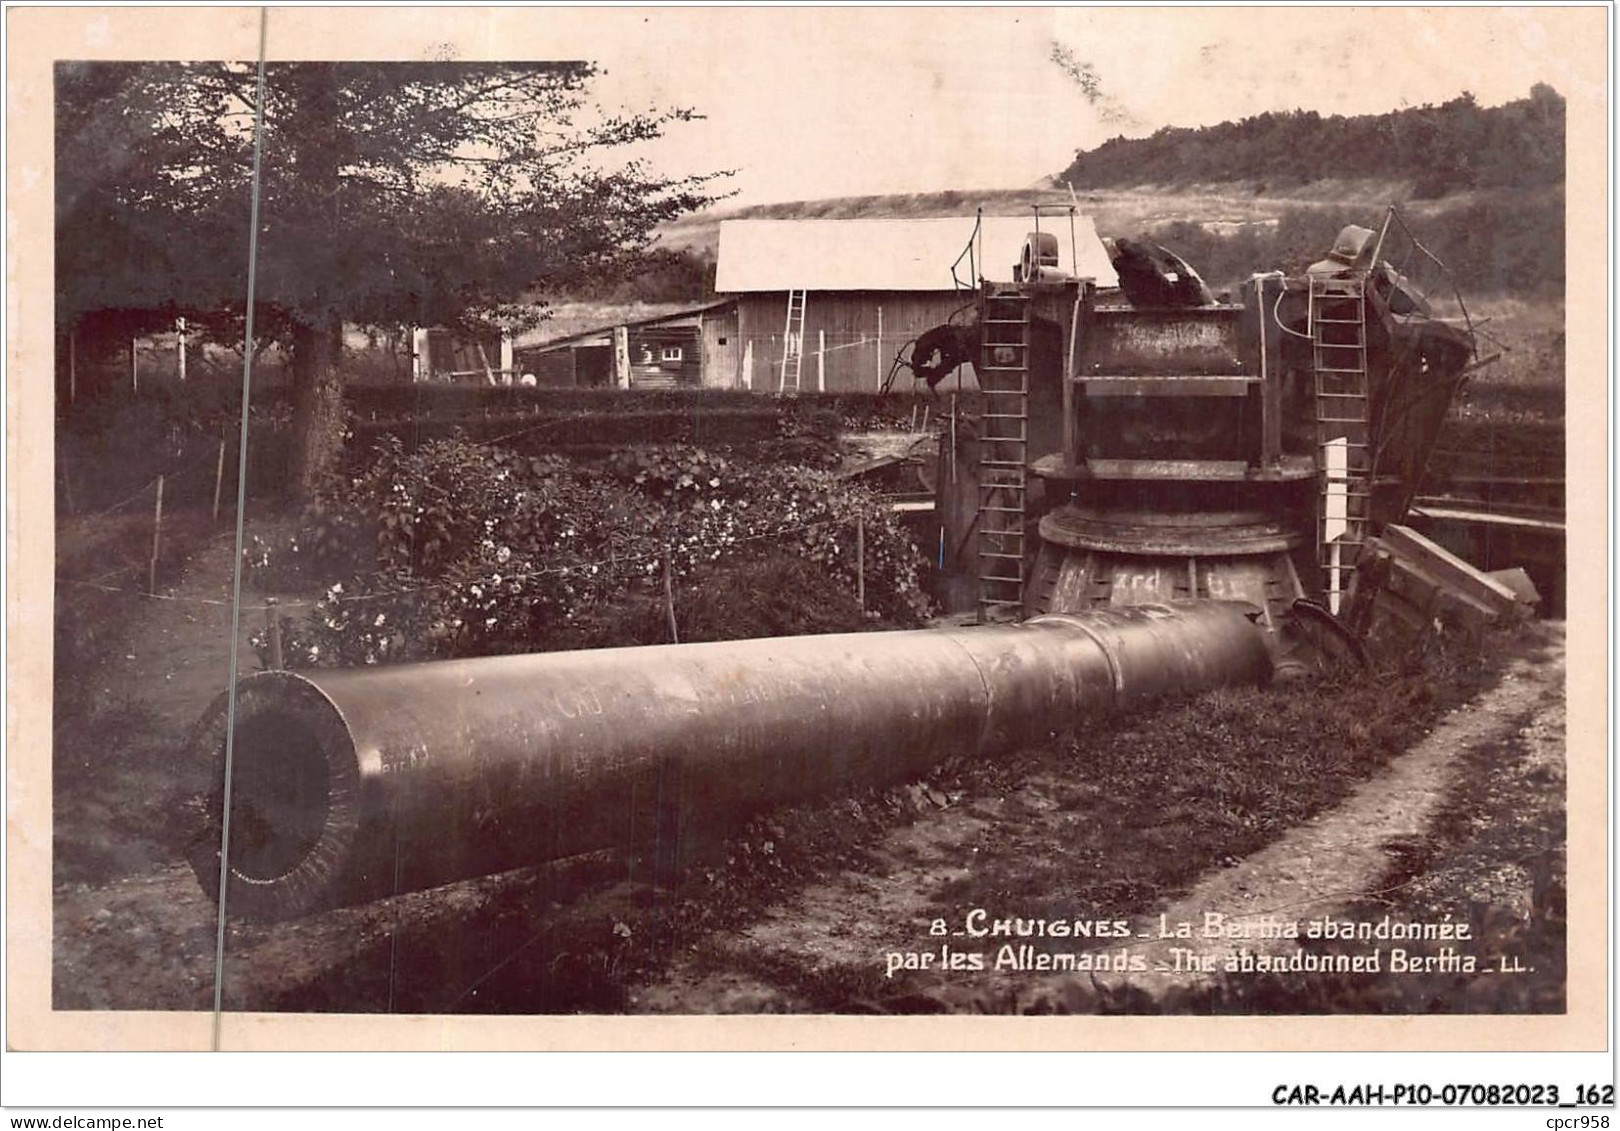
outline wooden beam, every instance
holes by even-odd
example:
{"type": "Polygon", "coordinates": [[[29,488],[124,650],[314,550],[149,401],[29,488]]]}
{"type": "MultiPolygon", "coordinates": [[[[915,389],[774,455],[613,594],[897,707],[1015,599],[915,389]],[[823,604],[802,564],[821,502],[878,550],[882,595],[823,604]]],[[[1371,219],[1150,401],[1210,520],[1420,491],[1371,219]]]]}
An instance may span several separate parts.
{"type": "Polygon", "coordinates": [[[1499,613],[1509,612],[1516,603],[1516,597],[1508,587],[1409,527],[1390,523],[1377,540],[1399,559],[1407,559],[1441,584],[1499,613]]]}

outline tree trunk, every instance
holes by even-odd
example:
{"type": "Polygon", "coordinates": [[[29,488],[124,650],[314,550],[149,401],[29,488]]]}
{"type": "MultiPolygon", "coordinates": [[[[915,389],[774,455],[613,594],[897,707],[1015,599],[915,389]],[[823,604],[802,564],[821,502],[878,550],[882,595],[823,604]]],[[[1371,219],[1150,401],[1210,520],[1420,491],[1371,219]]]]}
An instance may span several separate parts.
{"type": "Polygon", "coordinates": [[[322,481],[335,470],[341,453],[346,427],[341,368],[342,346],[342,319],[333,313],[322,326],[301,323],[294,328],[291,363],[294,398],[293,428],[288,490],[297,501],[311,498],[322,481]]]}

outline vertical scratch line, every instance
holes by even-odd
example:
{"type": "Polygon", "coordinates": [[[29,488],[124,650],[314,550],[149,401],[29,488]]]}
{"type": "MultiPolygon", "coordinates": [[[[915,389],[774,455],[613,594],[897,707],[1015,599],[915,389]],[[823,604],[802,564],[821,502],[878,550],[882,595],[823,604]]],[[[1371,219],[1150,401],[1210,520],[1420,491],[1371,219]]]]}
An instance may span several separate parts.
{"type": "Polygon", "coordinates": [[[235,548],[223,778],[212,1041],[212,1051],[220,1051],[225,942],[226,938],[234,735],[236,718],[246,483],[248,466],[249,416],[254,329],[256,264],[258,245],[265,93],[265,68],[268,8],[260,9],[252,174],[244,356],[235,529],[235,548]]]}

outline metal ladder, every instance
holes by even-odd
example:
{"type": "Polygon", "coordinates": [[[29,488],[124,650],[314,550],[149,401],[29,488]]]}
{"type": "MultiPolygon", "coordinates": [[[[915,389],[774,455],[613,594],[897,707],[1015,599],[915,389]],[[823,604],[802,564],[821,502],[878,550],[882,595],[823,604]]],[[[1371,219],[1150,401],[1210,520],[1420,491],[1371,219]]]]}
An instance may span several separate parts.
{"type": "Polygon", "coordinates": [[[807,290],[795,290],[789,289],[787,297],[786,321],[784,331],[784,343],[778,393],[790,392],[788,383],[790,372],[792,380],[791,391],[797,394],[800,390],[803,350],[803,338],[807,300],[807,290]]]}
{"type": "Polygon", "coordinates": [[[1309,279],[1308,323],[1312,340],[1320,495],[1317,516],[1318,565],[1323,569],[1328,608],[1337,615],[1362,548],[1367,539],[1372,476],[1364,275],[1359,273],[1346,277],[1309,279]]]}
{"type": "Polygon", "coordinates": [[[979,592],[978,617],[981,622],[1020,616],[1023,604],[1027,483],[1030,316],[1030,295],[1016,289],[986,286],[981,307],[981,355],[975,368],[984,402],[978,460],[979,505],[978,528],[979,592]]]}

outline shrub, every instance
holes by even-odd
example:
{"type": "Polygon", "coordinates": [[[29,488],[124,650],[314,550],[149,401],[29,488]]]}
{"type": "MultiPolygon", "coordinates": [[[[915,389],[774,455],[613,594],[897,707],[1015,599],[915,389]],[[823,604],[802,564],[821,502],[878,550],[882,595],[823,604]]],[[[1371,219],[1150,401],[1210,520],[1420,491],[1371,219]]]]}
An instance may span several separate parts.
{"type": "MultiPolygon", "coordinates": [[[[299,664],[362,664],[643,642],[610,607],[661,593],[665,560],[674,581],[722,592],[725,572],[784,557],[806,565],[793,582],[818,586],[814,603],[836,608],[835,592],[854,594],[856,522],[864,523],[867,606],[883,623],[914,624],[927,610],[917,576],[919,559],[905,532],[875,495],[816,470],[780,465],[737,464],[716,453],[685,446],[622,452],[599,468],[457,440],[429,442],[412,453],[391,439],[366,471],[328,490],[312,504],[286,546],[271,554],[257,547],[249,565],[270,571],[295,554],[307,572],[330,585],[286,643],[288,661],[299,664]]],[[[713,624],[704,631],[712,638],[741,634],[713,624]]]]}

